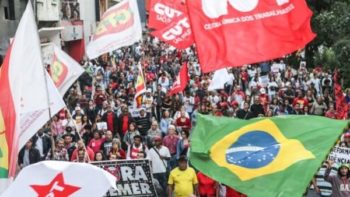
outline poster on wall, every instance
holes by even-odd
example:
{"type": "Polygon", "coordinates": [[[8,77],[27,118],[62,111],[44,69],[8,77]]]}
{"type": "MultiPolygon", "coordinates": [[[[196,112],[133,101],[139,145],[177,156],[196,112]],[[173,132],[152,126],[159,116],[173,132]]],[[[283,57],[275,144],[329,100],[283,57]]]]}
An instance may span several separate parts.
{"type": "Polygon", "coordinates": [[[80,20],[80,5],[77,0],[62,0],[61,3],[61,20],[71,21],[80,20]]]}

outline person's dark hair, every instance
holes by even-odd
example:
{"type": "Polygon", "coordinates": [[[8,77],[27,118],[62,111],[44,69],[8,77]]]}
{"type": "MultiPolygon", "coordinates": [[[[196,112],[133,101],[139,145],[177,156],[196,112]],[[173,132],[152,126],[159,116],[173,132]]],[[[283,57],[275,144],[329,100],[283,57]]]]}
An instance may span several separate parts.
{"type": "Polygon", "coordinates": [[[105,160],[104,154],[100,151],[96,152],[96,153],[94,157],[94,161],[96,161],[96,158],[97,154],[101,154],[102,156],[102,160],[105,160]]]}
{"type": "Polygon", "coordinates": [[[140,139],[141,143],[143,141],[142,136],[138,135],[136,135],[132,138],[135,140],[136,139],[140,139]]]}
{"type": "MultiPolygon", "coordinates": [[[[340,166],[338,169],[337,173],[340,178],[341,176],[341,172],[340,172],[342,167],[344,166],[340,166]]],[[[350,177],[350,170],[348,167],[347,179],[349,179],[350,177]]]]}
{"type": "Polygon", "coordinates": [[[183,132],[186,136],[186,138],[189,138],[189,132],[185,130],[184,130],[180,133],[182,134],[183,132]]]}

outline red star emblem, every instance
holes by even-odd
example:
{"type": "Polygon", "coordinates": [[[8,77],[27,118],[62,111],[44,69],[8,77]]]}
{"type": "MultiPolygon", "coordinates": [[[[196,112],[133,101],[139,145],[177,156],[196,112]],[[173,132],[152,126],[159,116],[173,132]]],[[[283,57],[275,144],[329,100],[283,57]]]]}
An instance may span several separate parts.
{"type": "Polygon", "coordinates": [[[57,174],[55,178],[47,185],[30,185],[35,191],[38,195],[38,197],[67,197],[82,188],[71,185],[65,184],[64,181],[63,173],[62,172],[58,174],[57,174]]]}

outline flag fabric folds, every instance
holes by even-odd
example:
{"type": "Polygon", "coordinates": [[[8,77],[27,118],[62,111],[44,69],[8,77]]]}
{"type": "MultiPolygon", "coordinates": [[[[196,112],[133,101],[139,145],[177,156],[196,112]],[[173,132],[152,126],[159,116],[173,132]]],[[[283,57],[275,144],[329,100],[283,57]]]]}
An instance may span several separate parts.
{"type": "Polygon", "coordinates": [[[224,85],[231,80],[231,79],[228,73],[226,68],[222,68],[224,69],[216,70],[214,74],[210,84],[209,85],[208,90],[210,91],[218,89],[224,89],[224,85]]]}
{"type": "Polygon", "coordinates": [[[196,126],[192,134],[190,158],[191,164],[200,171],[219,182],[223,183],[250,197],[273,196],[293,197],[302,195],[322,162],[347,125],[346,121],[334,120],[317,116],[284,116],[269,118],[261,118],[249,120],[244,120],[229,118],[221,118],[210,116],[199,115],[196,126]]]}
{"type": "Polygon", "coordinates": [[[156,30],[161,29],[167,26],[171,23],[175,21],[175,19],[186,14],[187,16],[187,13],[185,13],[186,9],[186,5],[180,1],[162,0],[151,0],[150,2],[150,6],[148,26],[149,28],[158,29],[156,30]]]}
{"type": "Polygon", "coordinates": [[[22,196],[31,197],[58,196],[56,197],[71,196],[79,197],[94,196],[102,196],[112,187],[116,188],[116,177],[104,170],[91,164],[57,161],[43,161],[24,168],[10,187],[3,193],[2,197],[22,196]]]}
{"type": "Polygon", "coordinates": [[[142,28],[138,8],[136,0],[124,0],[110,8],[104,13],[100,22],[97,27],[96,31],[87,47],[86,53],[89,58],[92,59],[97,57],[103,54],[117,49],[126,46],[131,45],[138,41],[142,39],[142,28]]]}
{"type": "Polygon", "coordinates": [[[48,109],[50,105],[52,115],[56,113],[65,106],[61,96],[48,74],[44,69],[41,57],[40,41],[30,0],[19,24],[13,41],[6,54],[0,73],[0,95],[7,95],[0,98],[0,132],[0,192],[6,187],[9,180],[15,176],[17,162],[18,152],[33,135],[50,119],[48,109]]]}
{"type": "Polygon", "coordinates": [[[134,97],[135,104],[133,105],[138,106],[137,99],[139,96],[146,92],[146,84],[142,68],[141,63],[140,63],[137,65],[138,73],[135,85],[135,99],[134,97]]]}
{"type": "Polygon", "coordinates": [[[182,1],[160,0],[152,0],[148,26],[155,29],[155,31],[151,32],[151,35],[158,38],[162,41],[178,49],[185,49],[191,46],[194,42],[187,9],[186,4],[182,1]]]}
{"type": "Polygon", "coordinates": [[[78,79],[81,74],[83,74],[84,70],[80,65],[79,63],[78,63],[72,58],[58,47],[54,45],[54,52],[53,61],[51,65],[50,70],[51,77],[53,80],[61,95],[63,96],[74,82],[78,79]]]}
{"type": "Polygon", "coordinates": [[[336,118],[339,119],[347,119],[348,117],[348,109],[349,107],[347,103],[346,102],[345,97],[340,84],[339,82],[340,80],[340,75],[338,70],[336,70],[333,77],[334,83],[334,91],[335,97],[336,103],[335,101],[336,107],[336,118]]]}
{"type": "Polygon", "coordinates": [[[210,0],[190,0],[187,4],[191,21],[191,25],[197,49],[202,71],[206,73],[225,67],[255,63],[280,57],[302,48],[315,37],[310,26],[310,21],[312,14],[311,10],[307,6],[305,0],[280,0],[264,1],[260,0],[236,1],[220,0],[216,1],[210,0]]]}
{"type": "Polygon", "coordinates": [[[151,34],[156,37],[158,38],[162,41],[178,49],[185,49],[191,46],[194,42],[194,41],[191,28],[189,21],[190,23],[188,16],[183,15],[174,20],[174,21],[167,26],[161,29],[152,32],[151,34]]]}
{"type": "Polygon", "coordinates": [[[188,83],[189,79],[188,72],[188,68],[187,63],[184,63],[180,70],[180,71],[177,77],[176,76],[176,80],[173,84],[173,85],[169,91],[169,95],[177,94],[178,93],[184,91],[188,83]]]}

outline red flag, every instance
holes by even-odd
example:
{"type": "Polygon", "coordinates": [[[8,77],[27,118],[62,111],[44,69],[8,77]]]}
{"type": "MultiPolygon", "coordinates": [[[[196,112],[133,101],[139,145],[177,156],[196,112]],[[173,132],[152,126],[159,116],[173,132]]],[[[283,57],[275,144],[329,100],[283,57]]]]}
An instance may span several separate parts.
{"type": "Polygon", "coordinates": [[[305,0],[248,0],[244,1],[212,0],[192,0],[187,2],[191,21],[191,25],[197,48],[202,70],[205,73],[210,72],[225,67],[254,63],[277,58],[302,48],[315,37],[310,26],[310,21],[312,14],[311,10],[307,6],[305,0]]]}
{"type": "Polygon", "coordinates": [[[166,27],[160,30],[155,31],[151,33],[154,36],[158,38],[162,41],[168,44],[173,46],[178,49],[185,49],[191,46],[194,42],[191,29],[189,22],[189,20],[187,16],[183,15],[170,24],[166,27]]]}
{"type": "Polygon", "coordinates": [[[188,73],[188,68],[187,63],[184,63],[176,79],[176,80],[173,85],[169,92],[169,95],[172,95],[183,91],[186,87],[189,80],[188,73]]]}
{"type": "Polygon", "coordinates": [[[182,2],[181,1],[163,0],[151,0],[150,3],[149,19],[149,23],[148,24],[149,28],[160,29],[161,29],[167,26],[174,21],[177,17],[182,16],[186,9],[186,5],[182,2]]]}
{"type": "Polygon", "coordinates": [[[334,91],[336,102],[337,119],[347,119],[348,117],[348,105],[345,100],[345,96],[344,95],[340,84],[339,83],[340,77],[339,79],[339,74],[338,70],[336,70],[333,78],[334,82],[334,91]]]}

